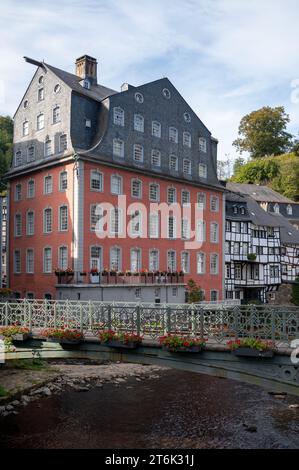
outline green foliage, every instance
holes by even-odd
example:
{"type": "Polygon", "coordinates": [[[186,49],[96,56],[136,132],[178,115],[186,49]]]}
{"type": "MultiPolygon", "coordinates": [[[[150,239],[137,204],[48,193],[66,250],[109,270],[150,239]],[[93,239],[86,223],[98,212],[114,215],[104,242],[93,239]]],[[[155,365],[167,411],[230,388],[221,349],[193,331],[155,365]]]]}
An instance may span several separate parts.
{"type": "Polygon", "coordinates": [[[0,397],[7,397],[9,394],[7,390],[3,387],[0,385],[0,397]]]}
{"type": "Polygon", "coordinates": [[[196,283],[193,279],[190,279],[187,284],[187,289],[188,303],[197,303],[204,300],[203,295],[202,289],[196,283]]]}
{"type": "Polygon", "coordinates": [[[245,165],[246,162],[244,158],[240,157],[239,157],[235,160],[233,168],[233,174],[234,174],[238,173],[243,165],[245,165]]]}
{"type": "Polygon", "coordinates": [[[273,342],[269,341],[262,340],[258,338],[242,338],[244,339],[240,339],[229,341],[227,344],[230,349],[233,350],[244,347],[247,348],[255,349],[259,351],[264,351],[268,350],[273,349],[273,342]]]}
{"type": "Polygon", "coordinates": [[[298,277],[295,284],[293,284],[292,289],[292,298],[291,300],[294,305],[299,306],[299,277],[298,277]]]}
{"type": "Polygon", "coordinates": [[[231,181],[241,183],[246,183],[266,185],[283,195],[295,201],[299,201],[299,159],[296,155],[291,153],[275,157],[270,157],[252,160],[240,167],[231,179],[231,181]]]}
{"type": "Polygon", "coordinates": [[[4,117],[5,116],[0,116],[0,191],[4,190],[7,184],[3,180],[3,176],[8,169],[11,163],[12,156],[13,140],[13,123],[12,119],[8,116],[4,117]]]}
{"type": "Polygon", "coordinates": [[[243,117],[240,123],[239,130],[239,138],[234,141],[233,145],[237,148],[240,153],[249,151],[251,158],[259,158],[272,155],[278,155],[290,151],[292,147],[293,136],[286,131],[287,126],[290,121],[289,115],[285,113],[284,107],[278,107],[274,108],[268,107],[264,107],[243,117]]]}
{"type": "Polygon", "coordinates": [[[12,361],[12,365],[14,369],[27,370],[44,370],[48,368],[48,366],[46,362],[41,359],[35,358],[33,359],[20,359],[14,360],[12,361]]]}

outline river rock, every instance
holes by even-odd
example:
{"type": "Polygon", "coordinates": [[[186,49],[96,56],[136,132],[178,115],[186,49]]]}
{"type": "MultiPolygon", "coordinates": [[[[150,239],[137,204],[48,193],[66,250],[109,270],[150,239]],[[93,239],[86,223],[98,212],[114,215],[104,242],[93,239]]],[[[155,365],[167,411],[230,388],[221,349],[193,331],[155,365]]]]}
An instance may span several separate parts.
{"type": "Polygon", "coordinates": [[[30,402],[30,397],[26,395],[23,395],[21,398],[22,402],[27,404],[28,403],[30,402]]]}
{"type": "Polygon", "coordinates": [[[44,387],[41,391],[42,394],[46,396],[48,396],[52,395],[52,393],[49,387],[44,387]]]}
{"type": "Polygon", "coordinates": [[[299,409],[299,404],[291,404],[293,405],[289,405],[289,409],[299,409]]]}
{"type": "Polygon", "coordinates": [[[16,407],[16,406],[20,406],[21,405],[20,401],[16,400],[14,400],[11,404],[16,407]]]}
{"type": "Polygon", "coordinates": [[[0,406],[0,414],[1,414],[5,411],[6,407],[4,406],[0,406]]]}
{"type": "Polygon", "coordinates": [[[10,404],[6,406],[6,410],[9,411],[13,411],[14,409],[14,407],[10,404]]]}

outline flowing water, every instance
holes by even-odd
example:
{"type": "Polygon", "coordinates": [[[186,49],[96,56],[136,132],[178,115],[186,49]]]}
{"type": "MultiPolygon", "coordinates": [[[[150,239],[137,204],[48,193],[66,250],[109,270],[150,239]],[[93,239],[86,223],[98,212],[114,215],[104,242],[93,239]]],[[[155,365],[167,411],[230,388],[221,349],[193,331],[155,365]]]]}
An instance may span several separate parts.
{"type": "Polygon", "coordinates": [[[289,396],[281,400],[277,399],[261,388],[224,379],[220,379],[191,373],[171,370],[164,370],[158,373],[159,378],[139,381],[132,378],[120,385],[106,384],[102,389],[94,388],[87,392],[78,393],[72,390],[33,402],[21,409],[18,415],[11,415],[0,419],[0,448],[104,448],[109,449],[136,448],[299,448],[299,409],[290,409],[289,404],[299,404],[299,398],[289,396]]]}

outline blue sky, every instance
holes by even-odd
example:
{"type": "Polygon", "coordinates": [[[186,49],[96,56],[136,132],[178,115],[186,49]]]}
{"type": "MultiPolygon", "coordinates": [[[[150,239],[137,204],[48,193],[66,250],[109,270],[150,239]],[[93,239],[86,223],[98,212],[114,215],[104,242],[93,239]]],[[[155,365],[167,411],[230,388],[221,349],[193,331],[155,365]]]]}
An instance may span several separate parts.
{"type": "Polygon", "coordinates": [[[1,0],[0,17],[0,39],[1,49],[0,72],[0,114],[13,114],[34,71],[32,67],[23,61],[24,55],[44,61],[73,73],[75,58],[86,53],[99,59],[99,82],[118,91],[123,82],[139,85],[164,76],[168,77],[219,141],[219,158],[224,160],[227,153],[233,161],[237,153],[231,143],[237,136],[238,123],[243,115],[264,105],[276,106],[284,105],[291,118],[290,131],[298,135],[299,127],[299,62],[298,43],[299,5],[298,0],[120,0],[1,0]],[[297,88],[291,88],[292,81],[297,88]]]}

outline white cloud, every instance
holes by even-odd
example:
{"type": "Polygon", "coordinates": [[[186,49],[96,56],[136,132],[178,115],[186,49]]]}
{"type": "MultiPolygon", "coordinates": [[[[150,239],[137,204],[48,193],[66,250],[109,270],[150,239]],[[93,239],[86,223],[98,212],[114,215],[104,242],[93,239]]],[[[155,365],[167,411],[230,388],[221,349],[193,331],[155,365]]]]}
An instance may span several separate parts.
{"type": "Polygon", "coordinates": [[[1,58],[0,67],[0,81],[5,85],[5,100],[0,105],[0,112],[13,114],[34,70],[21,59],[25,55],[40,59],[69,71],[74,71],[74,59],[85,52],[98,58],[100,79],[103,84],[118,89],[125,80],[137,85],[167,75],[186,99],[220,141],[219,150],[220,158],[227,153],[235,154],[231,144],[236,137],[239,120],[245,113],[264,105],[285,105],[292,117],[292,130],[298,127],[298,107],[290,99],[290,82],[299,77],[299,56],[297,50],[297,37],[299,14],[298,0],[252,0],[248,2],[237,0],[155,0],[90,0],[83,2],[79,0],[1,0],[0,29],[1,58]]]}

